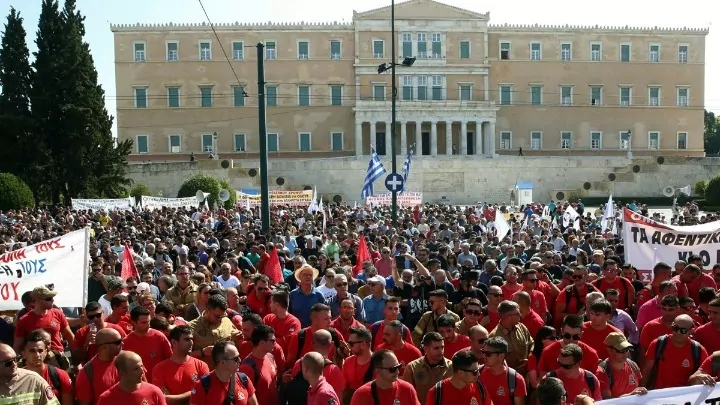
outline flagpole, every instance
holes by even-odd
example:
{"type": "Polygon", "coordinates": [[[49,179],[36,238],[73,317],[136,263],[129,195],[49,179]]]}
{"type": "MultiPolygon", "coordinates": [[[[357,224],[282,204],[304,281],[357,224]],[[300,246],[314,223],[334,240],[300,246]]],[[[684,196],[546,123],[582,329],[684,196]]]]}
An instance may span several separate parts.
{"type": "MultiPolygon", "coordinates": [[[[392,173],[397,173],[396,138],[396,103],[397,99],[396,76],[396,49],[395,28],[395,0],[391,0],[391,58],[391,87],[392,91],[391,96],[391,153],[392,173]]],[[[393,224],[396,228],[398,225],[398,214],[397,191],[391,191],[392,199],[391,203],[392,209],[392,218],[393,224]]]]}

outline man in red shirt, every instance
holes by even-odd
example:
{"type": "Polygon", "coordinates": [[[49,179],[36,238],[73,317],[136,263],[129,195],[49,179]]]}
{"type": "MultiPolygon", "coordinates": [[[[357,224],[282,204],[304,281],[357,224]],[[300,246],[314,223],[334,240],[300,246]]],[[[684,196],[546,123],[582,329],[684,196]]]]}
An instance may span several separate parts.
{"type": "Polygon", "coordinates": [[[452,358],[456,352],[464,349],[469,348],[471,342],[469,336],[458,334],[456,330],[456,323],[451,315],[443,314],[437,320],[437,327],[439,334],[444,338],[444,354],[445,358],[452,358]]]}
{"type": "Polygon", "coordinates": [[[85,365],[79,372],[75,382],[75,399],[82,405],[87,405],[96,404],[100,395],[116,384],[119,380],[119,376],[117,370],[113,365],[114,360],[121,350],[123,341],[119,333],[113,329],[107,328],[99,331],[95,339],[95,343],[97,347],[97,355],[85,365]]]}
{"type": "Polygon", "coordinates": [[[673,333],[672,329],[672,325],[675,319],[680,313],[679,300],[676,295],[666,295],[661,302],[661,317],[648,322],[643,328],[641,332],[639,341],[641,353],[639,358],[643,359],[644,355],[652,342],[660,336],[673,333]]]}
{"type": "Polygon", "coordinates": [[[362,326],[357,328],[351,328],[349,338],[347,342],[350,348],[352,355],[344,361],[342,369],[345,385],[342,393],[343,403],[347,403],[356,389],[373,379],[372,378],[372,373],[368,374],[368,370],[370,369],[372,352],[371,351],[372,337],[369,331],[362,326]]]}
{"type": "Polygon", "coordinates": [[[37,330],[30,333],[25,341],[22,355],[26,362],[25,369],[35,372],[41,376],[48,384],[52,388],[54,396],[59,399],[62,405],[73,404],[73,391],[72,382],[67,372],[44,363],[48,353],[48,345],[46,340],[50,336],[43,330],[37,330]],[[51,377],[51,367],[57,375],[57,381],[51,377]]]}
{"type": "MultiPolygon", "coordinates": [[[[673,281],[680,284],[678,287],[680,296],[688,296],[694,300],[694,302],[699,302],[699,290],[703,287],[710,287],[715,288],[716,284],[713,278],[702,271],[701,267],[695,264],[688,264],[682,271],[681,273],[673,278],[673,281]]],[[[691,263],[699,261],[702,267],[702,260],[700,257],[693,255],[689,260],[691,263]]]]}
{"type": "MultiPolygon", "coordinates": [[[[329,360],[329,353],[332,342],[332,338],[330,334],[327,330],[316,330],[310,338],[312,342],[312,351],[321,354],[324,358],[329,360]]],[[[342,392],[345,385],[343,374],[341,368],[334,363],[328,362],[327,361],[322,373],[329,384],[334,388],[336,392],[342,392]]],[[[302,372],[302,361],[298,360],[292,367],[290,374],[290,379],[295,378],[298,374],[302,372]]]]}
{"type": "Polygon", "coordinates": [[[143,405],[166,405],[165,397],[160,389],[154,385],[144,381],[144,368],[142,360],[140,356],[133,352],[127,351],[122,351],[115,359],[115,367],[119,375],[119,382],[100,396],[96,405],[125,405],[141,403],[143,405]]]}
{"type": "Polygon", "coordinates": [[[505,358],[509,350],[508,342],[503,337],[491,337],[485,343],[485,365],[481,366],[481,370],[478,379],[486,388],[492,400],[493,405],[523,405],[527,390],[524,378],[513,369],[507,366],[505,358]],[[510,382],[513,378],[514,387],[510,387],[510,382]]]}
{"type": "Polygon", "coordinates": [[[263,323],[271,327],[275,331],[277,342],[282,348],[285,353],[287,353],[290,337],[301,329],[301,324],[298,318],[288,312],[289,296],[287,292],[280,290],[271,293],[270,308],[271,313],[264,316],[263,323]]]}
{"type": "Polygon", "coordinates": [[[383,343],[377,347],[377,350],[386,349],[392,351],[396,357],[403,365],[400,374],[404,373],[404,366],[422,356],[420,350],[410,342],[405,341],[402,333],[404,325],[400,321],[396,320],[386,324],[383,333],[383,343]]]}
{"type": "Polygon", "coordinates": [[[560,367],[548,373],[545,377],[554,377],[561,380],[567,392],[566,403],[574,403],[577,396],[582,395],[587,395],[597,401],[602,400],[600,383],[595,375],[591,372],[580,367],[583,359],[583,350],[577,344],[569,344],[561,349],[557,362],[560,367]]]}
{"type": "Polygon", "coordinates": [[[639,291],[637,293],[637,299],[633,309],[636,314],[637,314],[641,306],[645,303],[659,294],[659,289],[661,282],[672,279],[672,267],[666,263],[660,262],[653,267],[653,276],[652,281],[639,291]]]}
{"type": "Polygon", "coordinates": [[[708,318],[709,322],[697,328],[693,335],[694,339],[696,340],[710,353],[720,350],[720,298],[716,298],[709,302],[708,311],[708,318]]]}
{"type": "Polygon", "coordinates": [[[363,327],[362,323],[355,319],[355,303],[353,299],[349,297],[341,300],[340,305],[340,315],[331,322],[330,326],[338,331],[343,336],[344,340],[348,340],[350,332],[349,331],[351,327],[363,327]]]}
{"type": "Polygon", "coordinates": [[[600,299],[591,303],[589,310],[589,320],[583,324],[582,335],[581,341],[596,350],[597,354],[600,359],[604,359],[608,357],[608,351],[604,343],[605,339],[609,334],[614,332],[619,333],[623,332],[608,323],[611,317],[612,312],[612,308],[609,302],[604,299],[600,299]]]}
{"type": "Polygon", "coordinates": [[[353,395],[350,405],[392,405],[396,404],[409,405],[420,405],[415,388],[409,383],[398,378],[403,365],[391,350],[383,350],[385,349],[374,352],[371,358],[371,363],[376,372],[376,376],[374,380],[363,385],[353,395]]]}
{"type": "MultiPolygon", "coordinates": [[[[308,382],[310,387],[306,397],[308,405],[339,405],[340,403],[336,390],[328,383],[323,375],[325,368],[325,360],[323,356],[316,352],[308,352],[301,360],[301,369],[303,376],[308,382]]],[[[271,405],[271,402],[266,403],[271,405]]],[[[264,404],[267,402],[261,402],[264,404]]]]}
{"type": "Polygon", "coordinates": [[[533,310],[541,316],[543,320],[547,319],[549,313],[546,300],[544,295],[541,291],[537,290],[538,282],[538,272],[535,270],[527,270],[521,273],[522,287],[522,291],[526,292],[530,298],[531,303],[530,305],[533,310]]]}
{"type": "Polygon", "coordinates": [[[207,364],[201,360],[190,356],[193,348],[193,333],[192,329],[185,325],[175,327],[170,331],[169,338],[172,348],[172,355],[167,359],[162,361],[156,365],[152,371],[152,377],[151,381],[155,386],[159,387],[166,396],[168,400],[183,402],[187,402],[190,397],[190,392],[195,382],[203,375],[209,373],[209,368],[207,364]]]}
{"type": "Polygon", "coordinates": [[[75,335],[75,338],[71,345],[73,364],[82,364],[91,359],[96,355],[97,347],[94,342],[97,332],[103,329],[108,328],[117,330],[122,338],[126,337],[125,331],[118,325],[108,323],[103,320],[103,310],[99,303],[92,301],[85,306],[86,317],[88,324],[79,329],[75,335]]]}
{"type": "Polygon", "coordinates": [[[278,394],[277,390],[278,376],[283,371],[277,364],[276,359],[272,353],[277,346],[275,334],[272,328],[262,324],[255,327],[252,331],[251,335],[252,351],[240,364],[239,370],[247,375],[252,381],[256,391],[256,396],[259,404],[274,404],[278,402],[278,394]]]}
{"type": "Polygon", "coordinates": [[[253,312],[263,317],[271,313],[270,305],[271,299],[270,295],[269,280],[268,276],[263,274],[256,276],[255,281],[247,286],[246,295],[246,300],[245,305],[253,312]]]}
{"type": "Polygon", "coordinates": [[[563,340],[552,343],[544,350],[537,364],[537,376],[543,376],[550,371],[557,368],[557,359],[560,354],[562,348],[570,344],[578,345],[582,350],[582,361],[581,366],[587,370],[595,370],[599,362],[599,358],[595,349],[580,341],[583,333],[583,317],[576,315],[569,315],[563,320],[562,327],[558,334],[563,340]]]}
{"type": "MultiPolygon", "coordinates": [[[[327,305],[318,303],[312,306],[310,314],[311,324],[308,328],[302,329],[297,333],[292,335],[289,342],[286,359],[288,365],[293,365],[302,356],[312,350],[312,337],[314,333],[319,330],[330,330],[331,316],[331,310],[327,305]],[[304,341],[302,346],[300,346],[300,336],[301,332],[304,336],[304,341]]],[[[335,348],[333,343],[329,355],[329,360],[333,359],[335,348]]],[[[344,341],[343,337],[334,329],[330,332],[336,334],[339,341],[344,341]]]]}
{"type": "MultiPolygon", "coordinates": [[[[249,356],[253,351],[256,345],[253,343],[252,338],[255,329],[263,325],[261,318],[257,314],[251,313],[243,317],[241,328],[243,340],[237,347],[240,355],[243,359],[249,356]]],[[[284,352],[277,342],[275,342],[270,353],[273,357],[276,364],[276,367],[281,374],[286,368],[286,361],[284,352]]],[[[276,339],[274,335],[272,339],[276,339]]]]}
{"type": "Polygon", "coordinates": [[[424,405],[460,404],[467,404],[476,403],[480,405],[492,405],[492,399],[488,391],[478,379],[480,368],[477,357],[470,350],[462,350],[455,354],[452,359],[452,363],[453,375],[435,384],[428,392],[424,401],[424,405]]]}
{"type": "Polygon", "coordinates": [[[545,322],[541,316],[530,307],[531,299],[527,292],[523,291],[519,291],[514,295],[512,300],[519,305],[521,318],[520,322],[528,328],[532,337],[534,338],[539,330],[545,325],[545,322]]]}
{"type": "Polygon", "coordinates": [[[33,331],[37,329],[42,329],[48,332],[51,337],[50,350],[59,358],[64,356],[64,348],[62,340],[64,338],[71,343],[74,339],[74,335],[71,330],[69,325],[67,319],[61,309],[54,307],[54,298],[58,292],[49,289],[48,287],[42,286],[33,289],[31,296],[35,303],[34,308],[19,319],[16,326],[15,331],[14,348],[16,352],[20,352],[22,348],[25,338],[33,331]]]}
{"type": "Polygon", "coordinates": [[[225,341],[213,344],[211,357],[214,367],[213,371],[196,381],[191,392],[190,405],[224,404],[232,386],[234,389],[232,397],[236,400],[230,403],[234,405],[258,405],[254,387],[250,375],[244,380],[238,372],[238,365],[241,360],[237,349],[233,343],[225,341]]]}
{"type": "Polygon", "coordinates": [[[619,296],[620,300],[618,307],[626,311],[631,308],[635,298],[635,291],[631,282],[623,277],[618,275],[619,271],[617,262],[611,259],[607,259],[603,265],[603,276],[596,280],[592,283],[598,290],[604,294],[608,289],[614,289],[620,292],[619,296]]]}
{"type": "Polygon", "coordinates": [[[123,295],[116,295],[110,301],[112,312],[110,315],[105,318],[105,322],[111,323],[121,327],[126,335],[132,331],[132,326],[128,312],[129,306],[128,298],[123,295]]]}
{"type": "MultiPolygon", "coordinates": [[[[391,296],[386,299],[383,311],[384,315],[384,319],[373,324],[369,328],[372,338],[372,349],[374,349],[382,343],[383,336],[385,325],[393,321],[398,319],[400,312],[400,299],[397,297],[391,296]]],[[[403,329],[403,339],[406,341],[412,341],[412,337],[409,328],[405,327],[403,329]]]]}
{"type": "Polygon", "coordinates": [[[135,307],[131,312],[131,321],[133,324],[133,332],[123,339],[124,345],[124,350],[132,351],[138,354],[143,359],[143,363],[147,369],[147,379],[152,381],[152,371],[155,366],[172,355],[172,349],[167,337],[161,332],[150,328],[150,313],[145,307],[135,307]]]}
{"type": "Polygon", "coordinates": [[[616,398],[634,394],[643,395],[647,393],[647,389],[640,386],[642,379],[642,374],[638,365],[628,358],[631,353],[632,345],[625,337],[622,333],[610,333],[605,339],[604,344],[607,348],[608,353],[608,357],[602,361],[597,369],[596,375],[601,385],[601,392],[604,399],[616,398]]]}
{"type": "Polygon", "coordinates": [[[565,317],[569,315],[584,315],[585,311],[585,298],[587,294],[596,290],[596,288],[587,282],[587,268],[584,266],[576,266],[573,271],[573,284],[566,287],[561,291],[557,298],[555,305],[555,323],[560,324],[565,317]]]}

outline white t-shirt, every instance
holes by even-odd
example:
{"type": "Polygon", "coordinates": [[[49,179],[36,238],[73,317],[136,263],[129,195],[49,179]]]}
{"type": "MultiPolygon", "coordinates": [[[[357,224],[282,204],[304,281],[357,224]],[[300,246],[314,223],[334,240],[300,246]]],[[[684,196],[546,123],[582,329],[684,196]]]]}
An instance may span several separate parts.
{"type": "Polygon", "coordinates": [[[221,275],[216,277],[216,281],[225,289],[232,287],[236,287],[240,285],[241,284],[237,277],[236,277],[232,275],[227,279],[229,280],[224,280],[221,275]]]}
{"type": "Polygon", "coordinates": [[[105,295],[103,295],[99,298],[98,302],[102,308],[103,314],[103,318],[105,318],[112,314],[112,310],[110,301],[107,300],[105,295]]]}
{"type": "Polygon", "coordinates": [[[337,292],[335,288],[331,288],[327,287],[324,283],[322,285],[316,288],[317,290],[321,292],[326,300],[327,300],[337,294],[337,292]]]}

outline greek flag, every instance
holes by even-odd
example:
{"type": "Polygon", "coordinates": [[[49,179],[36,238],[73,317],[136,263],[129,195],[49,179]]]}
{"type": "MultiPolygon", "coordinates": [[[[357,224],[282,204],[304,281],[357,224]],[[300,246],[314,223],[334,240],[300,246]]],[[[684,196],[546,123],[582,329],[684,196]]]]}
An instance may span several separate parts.
{"type": "Polygon", "coordinates": [[[371,158],[368,167],[363,186],[361,193],[361,199],[365,199],[365,198],[374,194],[373,183],[381,177],[387,173],[376,152],[375,148],[371,145],[371,158]]]}
{"type": "Polygon", "coordinates": [[[403,177],[403,190],[400,192],[405,191],[406,186],[409,175],[411,165],[412,155],[414,154],[415,150],[415,144],[412,144],[408,153],[405,160],[402,171],[403,177]]]}

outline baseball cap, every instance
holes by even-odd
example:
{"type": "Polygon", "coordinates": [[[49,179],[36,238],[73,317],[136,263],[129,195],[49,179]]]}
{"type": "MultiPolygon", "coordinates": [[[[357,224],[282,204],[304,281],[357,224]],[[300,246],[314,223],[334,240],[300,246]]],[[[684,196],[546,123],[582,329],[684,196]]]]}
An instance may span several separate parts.
{"type": "Polygon", "coordinates": [[[626,338],[623,334],[615,332],[611,333],[605,338],[604,343],[606,346],[611,347],[616,350],[623,350],[627,348],[632,347],[632,345],[626,338]]]}
{"type": "Polygon", "coordinates": [[[376,275],[367,279],[367,281],[368,284],[373,283],[375,283],[382,284],[383,287],[387,286],[386,285],[386,280],[382,276],[376,275]]]}
{"type": "Polygon", "coordinates": [[[141,294],[145,292],[151,292],[150,286],[149,284],[145,282],[140,282],[142,283],[139,283],[136,290],[138,294],[141,294]]]}
{"type": "Polygon", "coordinates": [[[52,290],[46,286],[41,286],[33,289],[31,295],[32,299],[43,299],[55,297],[57,294],[57,292],[52,290]]]}

